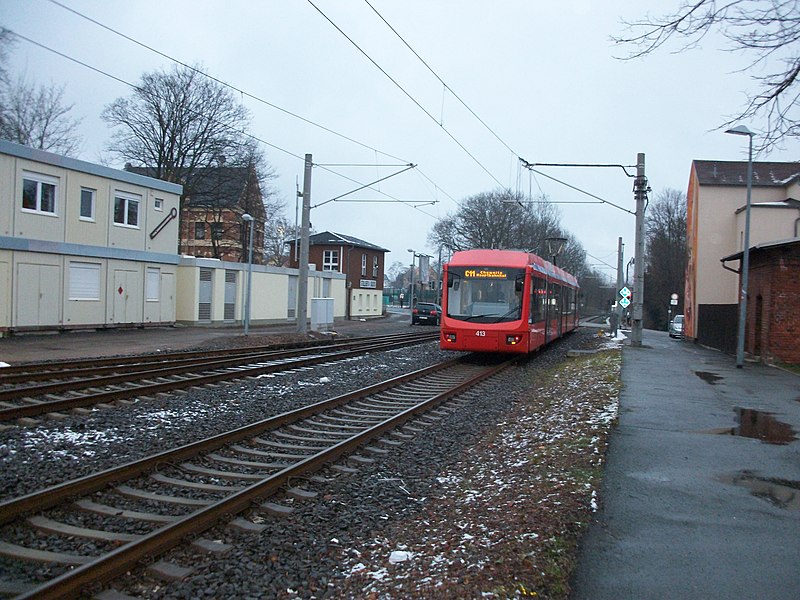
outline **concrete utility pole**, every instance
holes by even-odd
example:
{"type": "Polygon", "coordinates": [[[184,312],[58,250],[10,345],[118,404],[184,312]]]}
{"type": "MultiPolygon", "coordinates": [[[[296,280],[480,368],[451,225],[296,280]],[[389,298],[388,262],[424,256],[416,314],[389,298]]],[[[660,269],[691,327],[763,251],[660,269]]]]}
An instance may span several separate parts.
{"type": "Polygon", "coordinates": [[[296,317],[297,321],[297,332],[302,335],[307,333],[308,274],[309,270],[309,250],[311,182],[312,154],[306,154],[302,199],[301,236],[299,266],[299,274],[296,317]]]}
{"type": "Polygon", "coordinates": [[[637,156],[637,172],[634,184],[634,193],[636,204],[635,253],[633,303],[631,338],[631,346],[638,347],[642,346],[643,310],[644,281],[645,227],[645,204],[649,190],[645,173],[645,154],[640,152],[637,156]]]}
{"type": "Polygon", "coordinates": [[[612,331],[615,338],[618,333],[618,329],[620,325],[623,308],[621,303],[622,297],[618,294],[624,285],[623,278],[623,238],[619,236],[618,244],[617,276],[615,298],[617,307],[612,316],[612,331]]]}

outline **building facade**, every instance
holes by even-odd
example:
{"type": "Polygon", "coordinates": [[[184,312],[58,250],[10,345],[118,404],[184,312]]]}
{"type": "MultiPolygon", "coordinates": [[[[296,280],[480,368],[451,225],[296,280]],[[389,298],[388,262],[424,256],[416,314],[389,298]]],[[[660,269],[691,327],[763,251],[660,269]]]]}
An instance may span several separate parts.
{"type": "MultiPolygon", "coordinates": [[[[309,236],[309,262],[316,270],[326,272],[336,272],[345,274],[347,294],[345,311],[347,319],[376,317],[383,315],[383,289],[385,254],[388,250],[366,241],[347,235],[327,231],[309,236]]],[[[290,265],[296,268],[299,264],[292,250],[290,265]]]]}
{"type": "MultiPolygon", "coordinates": [[[[744,352],[767,363],[776,362],[800,366],[800,286],[800,235],[792,239],[762,244],[752,247],[749,254],[748,297],[744,352]]],[[[741,262],[743,253],[739,252],[723,260],[741,262]]]]}
{"type": "MultiPolygon", "coordinates": [[[[246,213],[254,217],[253,264],[263,264],[264,232],[266,216],[262,193],[255,168],[246,166],[238,167],[221,165],[214,167],[197,168],[193,173],[190,184],[184,185],[184,194],[181,200],[179,219],[179,241],[176,249],[179,254],[201,258],[212,258],[227,262],[248,262],[249,226],[243,222],[242,215],[246,213]]],[[[156,170],[149,167],[135,167],[126,164],[126,170],[143,175],[156,177],[156,170]]]]}
{"type": "MultiPolygon", "coordinates": [[[[694,160],[692,165],[687,196],[687,239],[688,261],[686,273],[684,334],[686,338],[729,351],[735,346],[739,295],[739,275],[724,267],[722,259],[743,250],[746,213],[747,161],[708,161],[694,160]]],[[[800,162],[754,162],[753,167],[750,234],[750,246],[798,237],[800,231],[800,162]]]]}
{"type": "Polygon", "coordinates": [[[171,323],[175,322],[178,225],[177,217],[182,186],[62,156],[0,140],[0,332],[171,323]]]}

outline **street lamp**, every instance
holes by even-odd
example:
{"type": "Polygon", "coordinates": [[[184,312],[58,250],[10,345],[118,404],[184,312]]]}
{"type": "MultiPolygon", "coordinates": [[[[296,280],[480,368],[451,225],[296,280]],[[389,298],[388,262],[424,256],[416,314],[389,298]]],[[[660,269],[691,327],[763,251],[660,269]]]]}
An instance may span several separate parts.
{"type": "Polygon", "coordinates": [[[556,260],[557,256],[561,254],[567,241],[567,238],[561,237],[549,237],[545,239],[548,249],[549,256],[551,257],[553,265],[556,266],[556,260]]]}
{"type": "Polygon", "coordinates": [[[741,286],[739,302],[739,315],[736,357],[736,368],[742,368],[744,363],[745,330],[747,311],[747,295],[749,268],[749,244],[751,203],[753,168],[753,138],[755,134],[741,124],[725,131],[725,133],[737,135],[744,135],[749,137],[749,146],[747,176],[747,189],[743,251],[743,256],[741,266],[741,286]]]}
{"type": "Polygon", "coordinates": [[[254,224],[254,219],[250,214],[246,213],[241,217],[244,222],[248,223],[249,227],[248,258],[248,266],[247,287],[245,299],[244,313],[244,335],[247,336],[249,332],[251,299],[252,279],[253,234],[254,224]]]}
{"type": "Polygon", "coordinates": [[[411,282],[410,286],[411,290],[410,299],[410,304],[409,304],[411,316],[411,324],[413,325],[414,294],[414,267],[415,259],[416,255],[414,249],[406,249],[412,254],[411,275],[411,282]]]}

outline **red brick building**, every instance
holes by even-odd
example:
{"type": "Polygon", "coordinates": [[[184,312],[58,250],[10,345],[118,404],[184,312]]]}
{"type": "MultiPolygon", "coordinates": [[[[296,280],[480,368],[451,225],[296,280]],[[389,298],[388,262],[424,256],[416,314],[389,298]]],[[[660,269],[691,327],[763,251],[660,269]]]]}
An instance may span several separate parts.
{"type": "MultiPolygon", "coordinates": [[[[800,364],[800,237],[787,240],[760,244],[750,249],[750,266],[748,280],[748,296],[745,341],[745,353],[770,363],[800,364]]],[[[741,260],[742,252],[723,258],[723,261],[741,260]]]]}
{"type": "MultiPolygon", "coordinates": [[[[360,318],[380,316],[383,311],[383,289],[385,254],[389,250],[363,240],[347,235],[327,231],[309,236],[309,263],[315,265],[316,270],[340,272],[346,275],[347,302],[346,307],[346,318],[360,318]]],[[[292,250],[289,266],[295,268],[299,266],[292,250]]]]}
{"type": "MultiPolygon", "coordinates": [[[[213,258],[230,262],[246,262],[248,257],[249,231],[240,218],[246,213],[254,217],[253,264],[263,264],[264,232],[266,217],[262,195],[256,171],[251,167],[233,167],[219,166],[198,169],[193,176],[191,185],[185,185],[179,216],[179,254],[205,258],[213,258]]],[[[126,166],[126,170],[154,177],[154,169],[126,166]]]]}

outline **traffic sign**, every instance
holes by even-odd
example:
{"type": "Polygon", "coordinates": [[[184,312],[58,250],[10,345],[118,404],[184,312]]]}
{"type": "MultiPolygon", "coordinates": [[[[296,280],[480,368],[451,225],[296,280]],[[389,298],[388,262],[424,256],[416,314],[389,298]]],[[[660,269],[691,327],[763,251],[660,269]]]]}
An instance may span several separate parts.
{"type": "Polygon", "coordinates": [[[631,292],[625,285],[623,288],[619,290],[619,294],[624,298],[630,297],[631,296],[631,292]]]}
{"type": "Polygon", "coordinates": [[[619,303],[623,308],[627,308],[630,305],[631,301],[627,298],[629,297],[623,297],[619,302],[619,303]]]}

